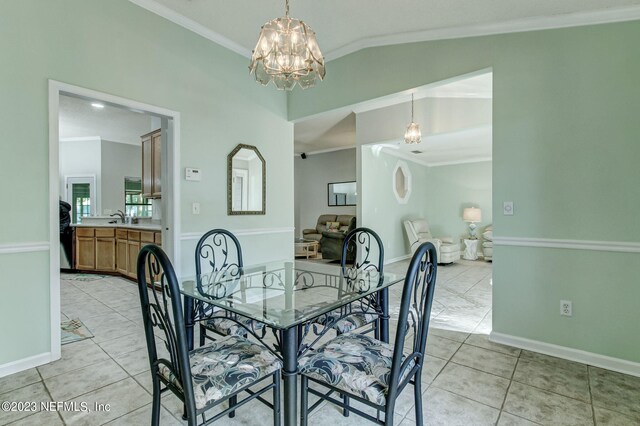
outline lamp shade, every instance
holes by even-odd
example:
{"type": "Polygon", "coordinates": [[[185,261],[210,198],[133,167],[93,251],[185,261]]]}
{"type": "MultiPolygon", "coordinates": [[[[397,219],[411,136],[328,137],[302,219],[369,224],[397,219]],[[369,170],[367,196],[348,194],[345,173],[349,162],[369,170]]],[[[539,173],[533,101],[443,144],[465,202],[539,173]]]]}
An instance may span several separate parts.
{"type": "Polygon", "coordinates": [[[481,222],[482,218],[481,211],[479,208],[472,207],[470,208],[465,208],[463,211],[463,220],[467,222],[471,222],[473,223],[477,222],[481,222]]]}

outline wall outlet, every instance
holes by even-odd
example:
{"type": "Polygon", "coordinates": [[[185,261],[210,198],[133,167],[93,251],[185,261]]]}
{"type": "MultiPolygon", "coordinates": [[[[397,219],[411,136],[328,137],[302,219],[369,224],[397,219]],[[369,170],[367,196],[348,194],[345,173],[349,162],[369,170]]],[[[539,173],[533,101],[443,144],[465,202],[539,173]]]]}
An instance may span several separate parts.
{"type": "Polygon", "coordinates": [[[195,202],[193,203],[192,204],[192,214],[195,215],[199,215],[200,213],[200,203],[195,202]]]}
{"type": "Polygon", "coordinates": [[[563,316],[567,316],[571,317],[572,315],[572,301],[562,300],[560,302],[560,315],[563,316]]]}

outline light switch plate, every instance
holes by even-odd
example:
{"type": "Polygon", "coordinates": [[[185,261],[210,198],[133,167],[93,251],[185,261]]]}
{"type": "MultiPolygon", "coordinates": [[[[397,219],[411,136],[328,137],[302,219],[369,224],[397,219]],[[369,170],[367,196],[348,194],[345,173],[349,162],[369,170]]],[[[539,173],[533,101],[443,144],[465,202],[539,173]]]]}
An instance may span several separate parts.
{"type": "Polygon", "coordinates": [[[514,206],[512,201],[506,201],[504,202],[503,203],[503,214],[505,215],[509,215],[509,216],[514,214],[514,206]]]}
{"type": "Polygon", "coordinates": [[[197,215],[201,214],[200,213],[200,203],[195,202],[193,203],[192,204],[192,214],[197,215]]]}

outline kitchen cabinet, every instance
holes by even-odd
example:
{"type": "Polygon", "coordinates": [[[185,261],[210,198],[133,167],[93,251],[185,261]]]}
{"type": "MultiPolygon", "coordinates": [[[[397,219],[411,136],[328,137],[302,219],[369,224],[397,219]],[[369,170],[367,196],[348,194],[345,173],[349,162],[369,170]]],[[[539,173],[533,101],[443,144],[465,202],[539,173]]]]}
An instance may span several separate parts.
{"type": "Polygon", "coordinates": [[[75,267],[80,270],[95,270],[96,263],[95,252],[95,245],[94,228],[77,228],[76,232],[75,247],[76,247],[75,252],[76,256],[75,263],[75,267]]]}
{"type": "Polygon", "coordinates": [[[125,239],[117,239],[116,244],[116,271],[123,275],[128,275],[128,242],[125,237],[125,239]]]}
{"type": "Polygon", "coordinates": [[[161,134],[161,130],[159,129],[141,137],[142,149],[142,195],[146,198],[161,198],[162,192],[161,188],[162,186],[161,172],[162,168],[161,153],[162,141],[161,134]]]}
{"type": "Polygon", "coordinates": [[[99,271],[112,272],[116,271],[116,246],[115,233],[113,228],[96,228],[95,231],[95,269],[99,271]]]}
{"type": "Polygon", "coordinates": [[[146,244],[153,243],[161,246],[161,231],[145,230],[138,230],[129,228],[77,227],[75,242],[75,268],[80,270],[100,272],[114,272],[133,279],[137,279],[137,258],[141,248],[146,244]]]}

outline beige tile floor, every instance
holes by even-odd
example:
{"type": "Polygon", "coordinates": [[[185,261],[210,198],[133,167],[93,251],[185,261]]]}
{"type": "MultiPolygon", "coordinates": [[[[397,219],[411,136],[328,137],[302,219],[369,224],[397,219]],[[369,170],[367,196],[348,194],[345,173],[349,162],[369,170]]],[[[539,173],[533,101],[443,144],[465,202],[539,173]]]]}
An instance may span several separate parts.
{"type": "MultiPolygon", "coordinates": [[[[492,343],[487,340],[491,327],[491,263],[462,261],[439,269],[437,286],[427,347],[427,357],[422,379],[425,425],[640,425],[640,379],[605,370],[492,343]]],[[[110,412],[75,413],[71,412],[10,413],[0,412],[0,424],[25,425],[144,425],[150,422],[150,378],[136,285],[120,278],[107,277],[92,281],[62,280],[61,299],[63,315],[70,317],[79,317],[94,334],[94,338],[62,346],[62,360],[0,379],[0,401],[68,401],[110,403],[110,412]]],[[[310,424],[330,426],[372,424],[352,414],[347,419],[332,405],[324,404],[310,416],[310,424]]],[[[258,402],[252,402],[239,411],[236,418],[220,420],[219,425],[260,425],[269,423],[270,410],[258,402]]],[[[408,426],[415,424],[413,390],[409,386],[400,397],[394,417],[396,425],[408,426]]],[[[180,403],[175,396],[164,394],[161,425],[182,424],[180,403]]],[[[399,286],[391,289],[391,314],[396,316],[400,290],[399,286]]],[[[407,261],[387,266],[390,271],[405,271],[407,261]]],[[[395,323],[391,320],[392,335],[395,323]]]]}

